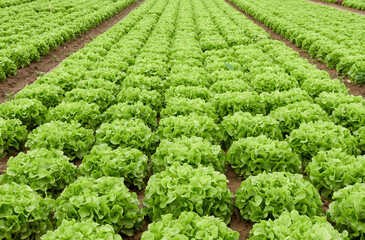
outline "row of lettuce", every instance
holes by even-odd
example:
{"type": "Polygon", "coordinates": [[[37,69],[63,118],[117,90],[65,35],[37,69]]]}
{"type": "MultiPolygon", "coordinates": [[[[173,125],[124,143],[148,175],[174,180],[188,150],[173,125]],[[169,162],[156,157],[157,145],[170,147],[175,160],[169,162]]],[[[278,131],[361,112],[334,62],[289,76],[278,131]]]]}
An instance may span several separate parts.
{"type": "Polygon", "coordinates": [[[142,227],[146,215],[152,222],[141,239],[239,239],[239,234],[228,227],[235,206],[239,209],[242,217],[256,223],[250,233],[251,239],[345,239],[363,235],[362,205],[364,192],[365,144],[365,102],[363,98],[348,95],[344,85],[311,65],[282,43],[270,40],[265,32],[221,0],[148,0],[119,23],[81,50],[67,58],[59,67],[19,92],[14,99],[0,105],[1,154],[7,154],[28,147],[28,151],[9,159],[6,172],[0,178],[0,208],[4,210],[0,218],[0,238],[11,239],[23,238],[60,239],[89,238],[120,239],[120,234],[129,236],[142,227]],[[228,163],[244,180],[234,195],[228,188],[225,170],[228,163]],[[142,209],[136,193],[129,191],[137,188],[146,190],[142,209]],[[323,214],[321,196],[326,197],[331,203],[327,212],[323,214]],[[72,160],[83,159],[78,169],[72,160]],[[303,178],[301,173],[304,165],[307,176],[303,178]],[[326,219],[334,223],[334,228],[326,219]]]}
{"type": "Polygon", "coordinates": [[[19,68],[27,66],[31,63],[40,59],[40,56],[46,55],[57,47],[79,36],[91,28],[101,23],[136,1],[133,0],[113,0],[93,1],[79,0],[75,1],[67,0],[52,2],[37,0],[7,7],[0,8],[0,19],[1,23],[0,30],[1,34],[0,41],[0,81],[6,81],[6,77],[15,74],[19,68]]]}
{"type": "Polygon", "coordinates": [[[314,3],[304,0],[276,0],[272,1],[266,0],[250,0],[246,1],[240,0],[232,0],[231,2],[247,13],[263,23],[277,33],[281,35],[306,51],[313,57],[326,64],[330,69],[336,68],[337,72],[350,77],[353,82],[361,84],[365,83],[365,45],[363,33],[363,27],[365,23],[365,16],[347,11],[340,10],[335,8],[314,3]]]}
{"type": "MultiPolygon", "coordinates": [[[[342,6],[346,6],[348,7],[357,9],[365,11],[365,2],[361,0],[344,0],[341,4],[342,6]]],[[[335,0],[322,0],[322,1],[334,3],[337,1],[335,0]]]]}
{"type": "Polygon", "coordinates": [[[19,5],[33,1],[36,1],[34,0],[1,0],[0,3],[0,8],[11,7],[9,6],[19,5]]]}

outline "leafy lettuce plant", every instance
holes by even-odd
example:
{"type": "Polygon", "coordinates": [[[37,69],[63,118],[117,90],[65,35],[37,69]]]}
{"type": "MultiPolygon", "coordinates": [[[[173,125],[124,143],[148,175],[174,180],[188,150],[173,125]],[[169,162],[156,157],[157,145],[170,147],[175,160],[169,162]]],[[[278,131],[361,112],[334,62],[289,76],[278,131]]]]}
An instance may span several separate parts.
{"type": "Polygon", "coordinates": [[[82,89],[76,88],[66,93],[64,101],[67,102],[75,102],[84,101],[90,103],[94,103],[98,105],[101,112],[102,112],[108,108],[108,107],[114,103],[115,99],[114,95],[109,91],[104,89],[82,89]]]}
{"type": "Polygon", "coordinates": [[[145,152],[150,153],[154,149],[157,142],[158,142],[158,138],[144,122],[140,119],[124,119],[120,120],[116,120],[111,123],[103,123],[100,128],[96,130],[96,144],[107,143],[110,147],[115,148],[120,147],[124,148],[129,147],[139,149],[145,152]]]}
{"type": "Polygon", "coordinates": [[[15,119],[11,119],[7,120],[0,117],[0,157],[4,157],[6,154],[21,150],[23,147],[27,139],[28,133],[26,126],[23,126],[20,120],[15,119]]]}
{"type": "Polygon", "coordinates": [[[170,213],[176,218],[184,211],[196,212],[201,216],[208,216],[212,215],[221,219],[226,223],[230,222],[231,215],[233,211],[232,200],[232,194],[227,187],[227,180],[225,175],[220,173],[209,167],[202,167],[194,168],[188,164],[181,165],[177,163],[161,172],[154,174],[149,180],[146,189],[146,194],[143,202],[150,219],[154,221],[161,220],[162,215],[170,213]]]}
{"type": "Polygon", "coordinates": [[[306,239],[326,240],[330,239],[335,240],[342,240],[347,239],[348,234],[347,231],[340,233],[327,221],[326,217],[320,217],[318,216],[311,218],[305,215],[300,215],[298,211],[293,210],[290,212],[283,212],[278,218],[274,220],[262,221],[260,223],[254,224],[253,228],[250,232],[250,239],[254,240],[287,239],[291,239],[295,240],[306,239]]]}
{"type": "Polygon", "coordinates": [[[133,119],[139,119],[141,120],[150,127],[154,129],[157,127],[157,113],[148,106],[140,102],[138,102],[134,104],[122,103],[117,104],[110,107],[102,114],[102,118],[104,123],[112,122],[115,120],[119,120],[124,119],[128,120],[133,119]]]}
{"type": "Polygon", "coordinates": [[[360,96],[356,96],[348,94],[341,94],[329,92],[322,92],[315,100],[315,102],[321,106],[328,114],[332,114],[333,110],[337,108],[343,104],[350,103],[360,103],[365,106],[365,100],[360,96]]]}
{"type": "Polygon", "coordinates": [[[176,65],[171,68],[170,74],[166,79],[166,83],[168,87],[184,85],[185,86],[207,87],[210,85],[210,84],[207,78],[206,72],[204,68],[198,67],[190,67],[186,65],[176,65]]]}
{"type": "Polygon", "coordinates": [[[321,198],[319,194],[312,184],[305,180],[302,175],[285,172],[275,172],[273,173],[262,173],[255,176],[251,176],[241,183],[240,187],[236,192],[236,197],[235,204],[239,209],[243,218],[255,222],[267,219],[277,219],[283,212],[288,211],[296,210],[302,215],[313,217],[324,213],[321,208],[322,204],[321,198]]]}
{"type": "Polygon", "coordinates": [[[214,93],[218,93],[235,92],[242,92],[251,91],[253,90],[251,86],[246,82],[242,80],[237,79],[235,80],[228,80],[215,82],[210,88],[210,91],[214,93]]]}
{"type": "Polygon", "coordinates": [[[199,98],[205,101],[209,101],[213,96],[213,95],[209,90],[208,88],[195,86],[185,86],[181,85],[179,86],[171,87],[165,91],[165,98],[166,102],[173,98],[180,98],[195,99],[199,98]]]}
{"type": "Polygon", "coordinates": [[[303,83],[301,87],[303,90],[307,91],[310,95],[310,96],[314,98],[319,96],[322,92],[329,92],[341,94],[347,94],[348,92],[346,86],[337,79],[333,79],[333,80],[326,79],[308,78],[303,83]]]}
{"type": "Polygon", "coordinates": [[[227,92],[229,93],[218,94],[211,100],[215,108],[218,115],[222,118],[228,115],[232,115],[237,112],[241,111],[245,112],[249,112],[254,115],[257,114],[265,114],[266,112],[265,108],[265,104],[261,96],[256,92],[227,92]]]}
{"type": "Polygon", "coordinates": [[[225,172],[225,157],[223,151],[219,145],[214,145],[207,140],[199,137],[192,137],[188,138],[183,136],[182,138],[174,139],[173,141],[163,140],[159,145],[155,152],[151,158],[151,168],[154,174],[162,171],[176,162],[182,164],[186,163],[192,166],[197,167],[201,165],[206,166],[211,166],[217,171],[221,172],[225,172]]]}
{"type": "Polygon", "coordinates": [[[271,112],[271,111],[276,109],[293,103],[306,101],[312,103],[313,101],[312,97],[305,91],[299,88],[294,88],[287,91],[281,91],[283,92],[275,91],[269,93],[265,92],[261,94],[264,100],[265,104],[267,108],[267,112],[271,112]]]}
{"type": "Polygon", "coordinates": [[[318,121],[316,122],[302,123],[298,129],[293,130],[287,138],[286,141],[288,141],[293,150],[294,151],[301,155],[303,162],[305,166],[309,163],[312,157],[316,156],[318,152],[322,151],[326,151],[330,150],[334,148],[342,148],[346,152],[350,154],[356,155],[360,152],[357,148],[357,141],[355,137],[351,135],[349,130],[341,126],[336,125],[331,122],[326,122],[318,121]]]}
{"type": "Polygon", "coordinates": [[[212,118],[205,116],[190,115],[188,116],[183,116],[171,117],[165,118],[160,120],[158,129],[157,134],[161,140],[167,139],[166,140],[172,141],[176,138],[179,138],[183,136],[190,137],[194,136],[200,137],[209,141],[213,144],[219,144],[222,140],[222,131],[220,127],[215,122],[212,118]]]}
{"type": "Polygon", "coordinates": [[[197,214],[193,212],[182,212],[176,220],[172,214],[167,214],[162,216],[162,220],[158,222],[154,222],[149,225],[147,231],[143,232],[141,240],[158,240],[169,239],[173,240],[190,239],[209,239],[232,240],[239,240],[239,233],[231,229],[221,220],[212,216],[204,216],[202,217],[197,214]]]}
{"type": "Polygon", "coordinates": [[[0,204],[1,208],[0,221],[0,239],[23,239],[28,240],[37,239],[49,230],[53,229],[51,218],[51,214],[54,208],[54,200],[47,198],[43,198],[28,186],[26,185],[19,185],[15,183],[10,183],[8,184],[0,185],[0,204]]]}
{"type": "Polygon", "coordinates": [[[346,128],[353,132],[362,127],[365,125],[365,104],[359,103],[343,103],[338,107],[333,110],[331,117],[330,117],[333,122],[346,128]]]}
{"type": "Polygon", "coordinates": [[[242,138],[251,137],[256,137],[262,135],[264,135],[272,139],[283,140],[283,136],[281,131],[279,127],[279,123],[274,119],[268,116],[264,116],[260,114],[253,116],[247,112],[237,112],[233,115],[224,117],[221,125],[224,131],[224,139],[226,142],[227,147],[234,141],[238,140],[242,138]]]}
{"type": "Polygon", "coordinates": [[[81,221],[92,220],[99,224],[108,224],[112,226],[116,233],[122,233],[130,236],[133,235],[134,231],[142,226],[144,217],[142,212],[139,208],[140,201],[137,198],[137,194],[133,192],[129,192],[128,188],[124,185],[122,177],[103,177],[96,179],[83,177],[79,177],[75,182],[71,184],[64,190],[56,201],[56,209],[54,217],[57,221],[57,225],[60,226],[63,220],[68,220],[77,219],[81,221]]]}
{"type": "Polygon", "coordinates": [[[358,144],[357,145],[362,154],[365,154],[365,126],[362,127],[358,129],[358,130],[354,132],[354,135],[358,142],[358,144]]]}
{"type": "Polygon", "coordinates": [[[327,199],[332,196],[333,192],[335,192],[349,185],[352,185],[356,183],[365,182],[365,156],[358,156],[356,157],[345,152],[340,149],[333,149],[327,152],[319,152],[312,160],[308,165],[306,169],[309,179],[313,185],[317,188],[321,195],[327,199]]]}
{"type": "Polygon", "coordinates": [[[25,146],[31,148],[32,150],[38,148],[55,149],[63,151],[66,156],[72,160],[76,158],[81,159],[84,155],[88,153],[95,140],[93,130],[83,128],[79,123],[73,122],[69,123],[65,123],[60,121],[52,121],[52,122],[44,124],[39,127],[35,129],[29,134],[28,139],[25,146]]]}
{"type": "Polygon", "coordinates": [[[47,108],[39,101],[35,99],[29,99],[26,98],[22,99],[17,99],[13,100],[0,104],[0,117],[7,119],[19,119],[23,125],[27,126],[28,129],[32,129],[43,123],[44,120],[47,113],[47,108]]]}
{"type": "Polygon", "coordinates": [[[81,176],[96,178],[96,179],[103,176],[122,177],[126,186],[136,186],[141,190],[145,185],[144,179],[148,176],[147,166],[148,158],[139,150],[132,148],[118,148],[114,150],[105,144],[94,146],[90,153],[84,157],[82,162],[78,169],[81,176]]]}
{"type": "Polygon", "coordinates": [[[122,240],[121,236],[115,233],[113,227],[107,224],[99,224],[89,219],[89,220],[79,222],[73,219],[67,220],[62,221],[61,225],[54,231],[49,231],[41,237],[41,240],[48,240],[61,239],[65,240],[80,239],[99,240],[97,239],[119,240],[122,240]]]}
{"type": "Polygon", "coordinates": [[[80,101],[76,102],[63,102],[54,108],[51,108],[46,116],[46,122],[56,121],[60,121],[70,123],[74,121],[78,123],[85,128],[96,129],[100,125],[101,115],[99,110],[99,106],[95,104],[90,104],[84,101],[80,101]]]}
{"type": "Polygon", "coordinates": [[[15,99],[25,99],[23,98],[35,99],[41,102],[44,106],[48,108],[57,106],[61,101],[63,98],[64,91],[59,87],[54,85],[46,84],[37,84],[33,85],[30,85],[25,87],[15,95],[15,99]]]}
{"type": "Polygon", "coordinates": [[[365,211],[363,206],[365,202],[365,183],[356,183],[356,184],[348,186],[333,193],[333,202],[329,205],[329,209],[327,211],[327,215],[330,221],[334,223],[336,228],[341,231],[345,230],[349,232],[349,236],[353,239],[363,239],[365,234],[365,224],[363,218],[365,211]]]}
{"type": "Polygon", "coordinates": [[[149,76],[141,75],[131,74],[126,77],[122,83],[122,87],[125,88],[131,87],[134,88],[138,88],[150,91],[155,90],[161,93],[163,93],[166,87],[166,83],[160,78],[155,76],[149,76]]]}
{"type": "Polygon", "coordinates": [[[172,98],[167,101],[166,107],[162,109],[160,114],[161,118],[163,118],[175,116],[187,116],[191,114],[194,114],[200,116],[207,116],[215,120],[216,121],[218,121],[218,117],[215,111],[215,109],[210,102],[205,102],[204,100],[200,99],[175,98],[172,98]]]}
{"type": "Polygon", "coordinates": [[[264,72],[259,74],[255,74],[251,81],[251,84],[256,92],[262,93],[263,92],[284,91],[286,91],[290,89],[298,87],[298,83],[296,79],[292,77],[285,73],[264,72]]]}
{"type": "Polygon", "coordinates": [[[272,140],[263,135],[256,137],[251,137],[240,139],[232,144],[226,155],[227,160],[238,175],[246,178],[252,175],[256,175],[263,172],[282,172],[301,173],[301,160],[298,154],[294,153],[287,142],[284,141],[272,140]]]}
{"type": "Polygon", "coordinates": [[[70,163],[68,158],[64,156],[62,151],[53,149],[49,150],[42,148],[28,151],[26,154],[21,152],[15,157],[11,157],[7,163],[6,173],[0,176],[0,183],[9,183],[14,182],[23,185],[28,185],[42,196],[57,197],[59,193],[63,191],[64,188],[76,180],[76,170],[77,168],[74,164],[70,163]]]}
{"type": "Polygon", "coordinates": [[[277,120],[279,123],[280,128],[283,134],[289,134],[292,130],[296,129],[303,123],[314,122],[319,120],[326,121],[328,120],[328,115],[319,105],[311,103],[305,101],[303,102],[299,102],[286,105],[270,112],[269,116],[277,120]]]}
{"type": "Polygon", "coordinates": [[[94,79],[91,78],[83,80],[77,82],[75,87],[79,89],[104,89],[112,93],[112,94],[116,94],[120,91],[120,87],[116,84],[110,81],[108,81],[104,79],[94,79]]]}
{"type": "Polygon", "coordinates": [[[161,94],[155,90],[151,90],[151,91],[143,89],[137,88],[127,87],[129,88],[122,88],[117,97],[117,102],[122,103],[135,104],[133,103],[141,102],[145,105],[150,107],[151,108],[155,111],[159,112],[161,110],[163,102],[163,98],[161,94]]]}

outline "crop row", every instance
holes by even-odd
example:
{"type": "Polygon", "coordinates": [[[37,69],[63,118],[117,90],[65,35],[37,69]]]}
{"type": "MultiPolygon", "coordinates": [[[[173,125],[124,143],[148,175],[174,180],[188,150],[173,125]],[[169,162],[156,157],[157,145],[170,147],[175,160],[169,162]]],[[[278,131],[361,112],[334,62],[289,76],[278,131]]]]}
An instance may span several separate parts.
{"type": "MultiPolygon", "coordinates": [[[[344,0],[341,4],[341,5],[356,9],[363,10],[365,11],[365,5],[364,1],[360,0],[344,0]]],[[[335,0],[322,0],[322,1],[334,3],[337,1],[335,0]]]]}
{"type": "Polygon", "coordinates": [[[110,0],[96,1],[76,0],[78,1],[62,0],[54,3],[50,6],[49,2],[43,1],[35,1],[15,6],[0,9],[0,20],[2,23],[0,27],[1,36],[0,39],[0,81],[5,81],[7,76],[15,74],[19,68],[27,66],[32,62],[40,60],[40,56],[48,54],[50,50],[54,50],[58,46],[75,38],[95,26],[114,15],[134,2],[134,0],[124,0],[114,1],[110,0]]]}
{"type": "Polygon", "coordinates": [[[347,206],[361,204],[358,198],[364,191],[364,185],[360,184],[364,178],[364,138],[365,101],[361,98],[348,95],[345,86],[337,80],[332,80],[326,72],[318,70],[282,43],[271,40],[264,31],[221,0],[148,0],[119,23],[63,62],[53,72],[39,78],[34,84],[23,89],[12,100],[0,105],[1,122],[0,126],[2,155],[29,146],[28,152],[9,159],[6,173],[0,177],[0,204],[6,213],[0,220],[0,237],[14,239],[21,235],[25,239],[41,235],[57,226],[57,230],[48,232],[42,239],[69,238],[75,236],[120,239],[118,234],[131,235],[143,225],[143,219],[146,214],[152,222],[141,239],[239,239],[239,234],[228,228],[234,205],[238,207],[244,219],[257,222],[250,234],[252,239],[297,237],[307,239],[346,239],[348,232],[352,236],[362,235],[361,220],[348,224],[343,223],[362,214],[362,210],[347,212],[347,206]],[[225,168],[228,163],[244,180],[235,195],[228,190],[225,168]],[[323,216],[321,195],[332,202],[327,215],[336,225],[337,231],[323,216]],[[137,188],[146,190],[141,210],[135,193],[129,192],[137,188]],[[78,169],[70,160],[83,159],[78,169]],[[301,174],[303,165],[308,175],[305,179],[301,174]]]}
{"type": "Polygon", "coordinates": [[[24,4],[29,2],[36,1],[34,0],[1,0],[0,3],[0,8],[10,7],[11,6],[24,4]]]}
{"type": "Polygon", "coordinates": [[[261,0],[257,1],[251,0],[247,1],[237,0],[230,1],[241,9],[257,19],[276,32],[305,50],[312,56],[325,63],[330,69],[335,68],[340,73],[350,76],[355,83],[365,83],[365,49],[363,31],[365,20],[364,16],[347,11],[343,11],[332,7],[324,6],[303,0],[276,0],[272,1],[266,0],[261,0]]]}

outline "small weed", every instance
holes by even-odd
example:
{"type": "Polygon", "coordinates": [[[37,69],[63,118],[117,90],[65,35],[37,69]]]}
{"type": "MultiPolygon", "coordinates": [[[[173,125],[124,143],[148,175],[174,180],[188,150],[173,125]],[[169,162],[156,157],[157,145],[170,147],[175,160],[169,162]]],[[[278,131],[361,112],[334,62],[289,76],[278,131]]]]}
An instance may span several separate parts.
{"type": "Polygon", "coordinates": [[[44,75],[45,73],[41,71],[36,71],[36,75],[39,76],[39,77],[44,75]]]}
{"type": "Polygon", "coordinates": [[[54,58],[57,59],[58,59],[58,56],[57,55],[53,55],[54,58]]]}
{"type": "Polygon", "coordinates": [[[14,97],[14,93],[12,92],[10,92],[6,94],[5,93],[4,97],[9,100],[13,98],[14,97]]]}

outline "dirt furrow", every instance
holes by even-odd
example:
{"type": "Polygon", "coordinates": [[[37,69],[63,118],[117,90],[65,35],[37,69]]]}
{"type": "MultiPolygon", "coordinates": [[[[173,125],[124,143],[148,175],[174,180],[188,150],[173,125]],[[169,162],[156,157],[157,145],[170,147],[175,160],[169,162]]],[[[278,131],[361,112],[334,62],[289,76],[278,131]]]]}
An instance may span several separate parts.
{"type": "Polygon", "coordinates": [[[306,0],[308,1],[319,4],[326,6],[330,6],[341,10],[348,11],[362,15],[365,15],[365,11],[364,11],[357,9],[348,7],[334,3],[326,2],[319,0],[306,0]]]}

